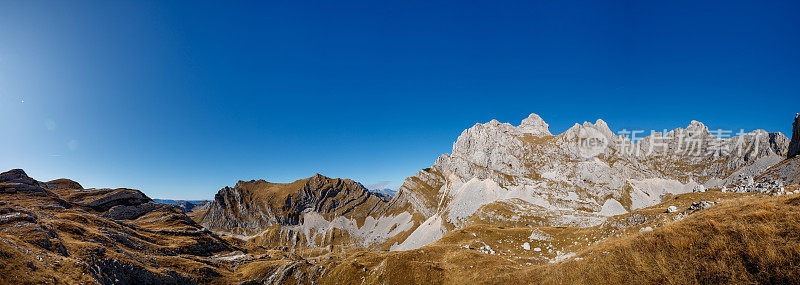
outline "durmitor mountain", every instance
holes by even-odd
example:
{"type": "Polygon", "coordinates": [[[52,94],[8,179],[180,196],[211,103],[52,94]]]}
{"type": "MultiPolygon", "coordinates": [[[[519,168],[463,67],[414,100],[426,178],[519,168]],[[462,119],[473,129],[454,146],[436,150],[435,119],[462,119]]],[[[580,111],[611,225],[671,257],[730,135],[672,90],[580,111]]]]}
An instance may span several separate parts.
{"type": "Polygon", "coordinates": [[[566,226],[583,227],[599,225],[608,217],[659,204],[664,196],[685,193],[732,183],[741,177],[760,174],[786,157],[790,139],[780,134],[760,130],[727,139],[716,139],[702,123],[694,121],[687,127],[674,129],[662,137],[685,134],[701,144],[681,149],[675,140],[649,152],[650,146],[661,134],[646,137],[634,145],[625,138],[614,135],[605,122],[577,124],[562,134],[552,135],[547,124],[535,113],[516,126],[495,121],[476,125],[464,131],[455,142],[452,153],[440,156],[432,166],[407,179],[392,200],[384,201],[369,193],[363,186],[350,180],[332,179],[319,175],[287,184],[260,181],[240,182],[234,187],[219,191],[209,211],[201,220],[201,225],[213,230],[238,235],[247,239],[270,236],[268,245],[277,245],[274,238],[283,237],[284,246],[301,244],[315,248],[345,242],[376,249],[403,250],[415,249],[437,240],[449,231],[478,222],[523,226],[566,226]],[[708,155],[711,146],[723,145],[727,152],[708,155]],[[601,146],[586,146],[589,139],[601,141],[601,146]]]}
{"type": "Polygon", "coordinates": [[[577,124],[560,134],[552,134],[547,123],[534,113],[517,125],[492,121],[465,129],[454,143],[452,153],[439,156],[431,166],[406,179],[394,197],[375,194],[354,180],[316,175],[289,183],[275,183],[262,180],[242,181],[218,191],[209,205],[180,209],[153,201],[141,191],[129,189],[84,189],[79,183],[66,179],[40,183],[18,169],[0,174],[0,259],[0,271],[10,282],[127,284],[138,283],[306,284],[331,283],[507,283],[519,280],[550,283],[658,282],[669,279],[679,283],[797,283],[800,270],[800,223],[800,114],[794,118],[792,138],[760,130],[723,137],[696,120],[685,127],[651,134],[632,143],[628,136],[616,135],[603,120],[577,124]]]}

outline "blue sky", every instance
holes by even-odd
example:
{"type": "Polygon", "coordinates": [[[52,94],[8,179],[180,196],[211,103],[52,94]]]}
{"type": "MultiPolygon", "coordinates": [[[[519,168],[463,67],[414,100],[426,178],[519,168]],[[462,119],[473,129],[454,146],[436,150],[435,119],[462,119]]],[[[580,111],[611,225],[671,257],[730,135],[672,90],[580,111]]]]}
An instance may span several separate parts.
{"type": "Polygon", "coordinates": [[[0,169],[22,168],[39,180],[69,177],[88,187],[128,187],[141,189],[154,198],[210,199],[217,190],[238,180],[264,179],[283,183],[321,173],[329,176],[351,178],[368,185],[400,186],[404,178],[432,164],[440,154],[449,152],[459,133],[475,123],[495,119],[516,124],[530,113],[539,113],[558,134],[577,122],[605,119],[613,130],[674,128],[698,119],[713,128],[779,131],[789,134],[800,92],[800,4],[795,1],[497,1],[271,1],[255,3],[116,1],[0,1],[0,169]]]}

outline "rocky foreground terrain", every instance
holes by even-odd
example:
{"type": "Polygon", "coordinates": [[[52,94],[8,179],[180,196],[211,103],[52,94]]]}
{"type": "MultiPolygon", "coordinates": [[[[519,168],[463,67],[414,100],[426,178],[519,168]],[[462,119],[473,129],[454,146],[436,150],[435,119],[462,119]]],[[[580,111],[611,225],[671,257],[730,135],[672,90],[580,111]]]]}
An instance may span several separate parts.
{"type": "Polygon", "coordinates": [[[32,179],[21,169],[0,173],[0,257],[3,261],[0,265],[3,283],[99,283],[106,284],[127,283],[198,283],[209,282],[221,276],[222,265],[204,257],[236,249],[231,243],[199,225],[179,210],[167,205],[154,202],[140,191],[129,189],[84,189],[76,182],[65,179],[43,182],[32,179]]]}
{"type": "Polygon", "coordinates": [[[759,130],[726,136],[694,120],[686,127],[654,133],[632,142],[633,134],[616,135],[603,120],[578,124],[563,133],[552,135],[546,122],[534,113],[516,126],[495,121],[475,125],[458,136],[451,153],[440,156],[433,165],[408,178],[393,198],[371,192],[355,181],[316,175],[290,183],[273,183],[262,180],[242,181],[218,191],[212,202],[202,207],[158,204],[139,191],[130,189],[87,189],[66,178],[43,183],[30,178],[20,169],[0,174],[0,261],[3,283],[217,283],[221,284],[412,283],[508,283],[522,281],[550,283],[700,283],[800,283],[800,159],[800,115],[795,117],[792,138],[759,130]]]}

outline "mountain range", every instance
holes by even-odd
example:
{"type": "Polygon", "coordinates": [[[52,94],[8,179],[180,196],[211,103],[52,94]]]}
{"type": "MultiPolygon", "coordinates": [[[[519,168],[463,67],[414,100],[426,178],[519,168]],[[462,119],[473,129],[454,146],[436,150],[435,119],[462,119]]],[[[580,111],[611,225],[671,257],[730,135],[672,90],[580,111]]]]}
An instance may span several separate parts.
{"type": "Polygon", "coordinates": [[[661,134],[654,134],[634,143],[624,137],[615,135],[604,121],[576,124],[562,134],[552,135],[547,124],[537,114],[532,114],[517,126],[496,121],[476,125],[464,131],[454,143],[452,153],[440,156],[433,165],[406,179],[396,196],[385,202],[373,198],[366,189],[350,180],[335,180],[319,175],[284,185],[259,181],[240,182],[233,188],[226,188],[217,193],[210,212],[200,221],[205,227],[251,238],[276,230],[286,237],[300,236],[307,246],[326,246],[327,242],[315,243],[319,236],[329,236],[333,230],[347,232],[349,242],[369,248],[397,250],[415,249],[437,240],[452,230],[472,224],[477,220],[492,219],[492,223],[512,224],[520,219],[531,225],[588,227],[602,223],[608,217],[659,204],[665,196],[692,192],[696,189],[718,187],[731,182],[741,173],[758,174],[787,157],[789,139],[781,134],[759,130],[731,138],[716,138],[701,122],[693,121],[685,128],[677,128],[662,135],[691,134],[690,138],[701,142],[694,154],[681,150],[674,140],[651,153],[627,153],[622,149],[648,149],[661,134]],[[731,151],[722,155],[706,155],[712,145],[724,145],[731,151]],[[286,203],[279,205],[254,203],[260,195],[286,203]],[[588,139],[602,141],[602,147],[584,146],[588,139]]]}
{"type": "Polygon", "coordinates": [[[517,125],[495,121],[477,124],[463,131],[453,145],[452,152],[438,157],[432,165],[407,178],[396,193],[370,190],[354,180],[316,175],[285,184],[258,180],[242,181],[218,191],[212,201],[179,201],[153,200],[134,189],[86,189],[69,178],[40,183],[18,169],[0,174],[0,258],[9,261],[0,266],[9,283],[288,283],[505,283],[520,279],[542,282],[599,283],[605,278],[653,283],[669,278],[687,283],[793,283],[798,281],[800,239],[791,233],[800,226],[800,175],[800,114],[794,118],[792,138],[760,130],[727,136],[697,121],[633,141],[633,134],[615,134],[604,120],[576,124],[561,134],[552,134],[547,123],[534,113],[517,125]],[[748,247],[756,246],[775,255],[770,259],[748,247]],[[716,261],[706,258],[716,252],[730,258],[716,261]],[[577,270],[590,270],[595,276],[582,275],[577,270]],[[679,257],[696,262],[687,266],[679,257]]]}

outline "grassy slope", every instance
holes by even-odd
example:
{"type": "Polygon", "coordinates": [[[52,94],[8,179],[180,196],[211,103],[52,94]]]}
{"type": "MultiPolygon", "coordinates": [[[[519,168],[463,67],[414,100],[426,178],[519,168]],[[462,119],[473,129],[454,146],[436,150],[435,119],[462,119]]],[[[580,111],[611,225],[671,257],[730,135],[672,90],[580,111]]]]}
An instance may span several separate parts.
{"type": "Polygon", "coordinates": [[[658,283],[677,284],[700,283],[769,283],[800,284],[800,209],[800,197],[794,197],[747,198],[734,200],[696,213],[678,222],[665,225],[652,231],[610,240],[589,248],[578,255],[582,260],[574,260],[502,275],[487,279],[493,282],[503,283],[519,279],[555,284],[593,283],[658,283]]]}
{"type": "Polygon", "coordinates": [[[483,283],[518,283],[520,279],[528,282],[554,284],[664,283],[673,284],[702,283],[798,283],[800,270],[800,199],[797,195],[777,197],[737,195],[710,192],[679,195],[659,205],[615,218],[620,221],[630,221],[632,217],[647,217],[647,221],[612,230],[607,225],[584,229],[566,228],[539,228],[553,237],[552,247],[566,252],[577,252],[577,257],[556,263],[547,263],[555,254],[542,252],[540,257],[529,251],[519,250],[519,244],[527,240],[532,228],[507,228],[479,224],[449,233],[443,239],[417,250],[402,252],[360,252],[334,264],[321,281],[330,284],[345,282],[393,284],[421,283],[446,284],[483,283]],[[718,199],[722,202],[710,208],[694,212],[683,210],[693,201],[718,199]],[[498,254],[483,254],[478,249],[485,244],[490,245],[498,254]],[[682,212],[668,214],[663,211],[670,205],[677,205],[682,212]],[[643,226],[654,226],[653,232],[638,232],[643,226]],[[598,242],[585,242],[587,237],[589,241],[610,237],[598,242]]]}

